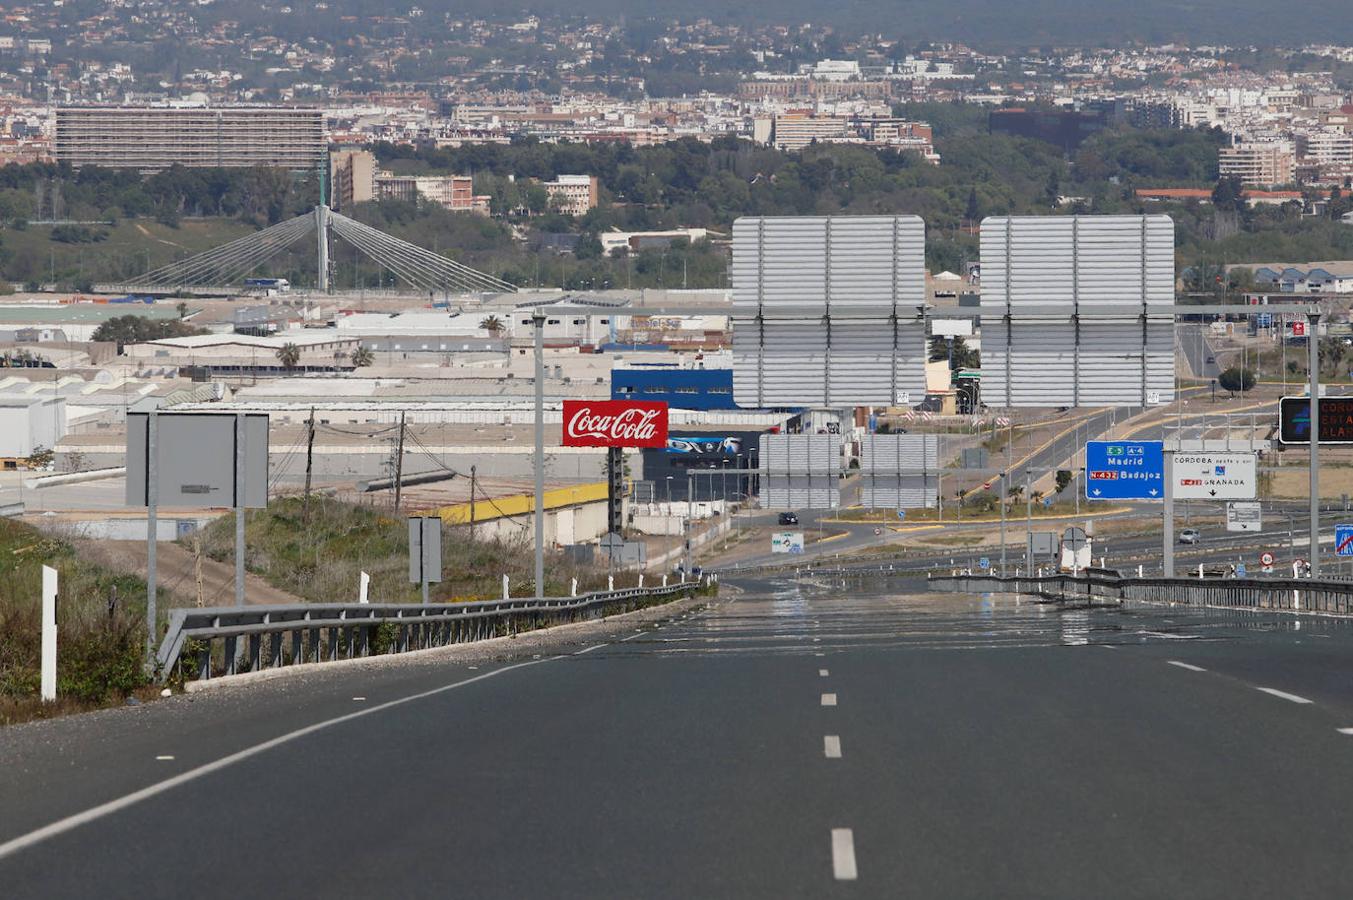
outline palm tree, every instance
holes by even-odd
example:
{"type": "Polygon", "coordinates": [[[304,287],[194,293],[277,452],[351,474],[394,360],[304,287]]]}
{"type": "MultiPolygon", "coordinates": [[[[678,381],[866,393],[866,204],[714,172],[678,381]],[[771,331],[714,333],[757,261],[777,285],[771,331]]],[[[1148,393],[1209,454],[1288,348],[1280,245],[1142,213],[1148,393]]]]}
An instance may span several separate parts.
{"type": "Polygon", "coordinates": [[[489,315],[479,323],[479,327],[489,332],[491,336],[497,338],[505,328],[503,321],[497,315],[489,315]]]}
{"type": "Polygon", "coordinates": [[[372,365],[375,360],[374,353],[367,347],[360,346],[351,352],[351,362],[355,368],[367,367],[372,365]]]}
{"type": "Polygon", "coordinates": [[[186,319],[189,312],[189,307],[186,302],[180,301],[175,307],[180,320],[186,319]]]}
{"type": "Polygon", "coordinates": [[[301,357],[301,351],[297,344],[289,341],[276,351],[277,358],[284,368],[289,369],[295,368],[299,362],[301,357]]]}

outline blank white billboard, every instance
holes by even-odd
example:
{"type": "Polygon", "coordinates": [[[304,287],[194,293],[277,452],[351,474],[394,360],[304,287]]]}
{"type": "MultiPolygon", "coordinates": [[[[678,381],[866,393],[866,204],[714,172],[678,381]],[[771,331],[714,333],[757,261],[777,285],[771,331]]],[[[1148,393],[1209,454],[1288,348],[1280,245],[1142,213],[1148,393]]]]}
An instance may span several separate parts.
{"type": "Polygon", "coordinates": [[[1174,226],[1169,216],[1039,216],[1035,217],[992,217],[983,221],[981,236],[982,288],[982,398],[987,405],[1005,407],[1072,405],[1152,405],[1173,400],[1174,226]]]}
{"type": "Polygon", "coordinates": [[[925,396],[925,330],[921,310],[925,302],[925,228],[919,216],[861,216],[857,217],[758,217],[738,219],[734,224],[731,272],[733,303],[734,400],[742,407],[893,405],[918,402],[925,396]]]}

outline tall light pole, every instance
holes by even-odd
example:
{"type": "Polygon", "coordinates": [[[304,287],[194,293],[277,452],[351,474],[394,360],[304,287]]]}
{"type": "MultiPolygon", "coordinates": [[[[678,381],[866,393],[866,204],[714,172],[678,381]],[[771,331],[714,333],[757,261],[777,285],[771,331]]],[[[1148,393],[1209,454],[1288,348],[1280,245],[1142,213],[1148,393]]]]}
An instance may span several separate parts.
{"type": "Polygon", "coordinates": [[[1309,492],[1310,512],[1310,544],[1309,561],[1311,578],[1319,577],[1319,431],[1319,369],[1318,324],[1321,314],[1317,305],[1307,309],[1307,338],[1309,353],[1310,428],[1310,460],[1309,464],[1310,480],[1309,492]]]}
{"type": "Polygon", "coordinates": [[[535,554],[534,561],[535,597],[541,600],[544,596],[544,416],[543,410],[544,388],[543,333],[545,322],[545,315],[542,309],[537,308],[533,314],[535,370],[535,425],[534,468],[535,472],[534,505],[535,554]]]}
{"type": "Polygon", "coordinates": [[[1033,572],[1032,560],[1032,467],[1026,467],[1026,484],[1025,488],[1026,498],[1026,561],[1025,574],[1029,575],[1033,572]]]}

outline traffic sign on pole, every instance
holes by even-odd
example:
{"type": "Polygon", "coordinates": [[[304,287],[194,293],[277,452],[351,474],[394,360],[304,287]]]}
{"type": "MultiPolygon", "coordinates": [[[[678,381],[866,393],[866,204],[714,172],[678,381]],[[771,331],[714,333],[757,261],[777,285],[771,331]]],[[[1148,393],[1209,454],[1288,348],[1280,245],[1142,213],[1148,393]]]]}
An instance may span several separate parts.
{"type": "Polygon", "coordinates": [[[1337,556],[1353,556],[1353,524],[1337,524],[1335,528],[1335,544],[1337,556]]]}
{"type": "Polygon", "coordinates": [[[1089,441],[1086,445],[1086,473],[1085,486],[1087,499],[1134,499],[1147,500],[1164,498],[1164,470],[1163,441],[1089,441]]]}
{"type": "Polygon", "coordinates": [[[1255,499],[1257,487],[1256,457],[1254,453],[1231,452],[1210,453],[1175,453],[1173,464],[1171,492],[1175,499],[1249,500],[1255,499]]]}
{"type": "Polygon", "coordinates": [[[1227,504],[1227,530],[1240,532],[1257,531],[1262,530],[1262,517],[1261,504],[1257,502],[1232,502],[1227,504]]]}

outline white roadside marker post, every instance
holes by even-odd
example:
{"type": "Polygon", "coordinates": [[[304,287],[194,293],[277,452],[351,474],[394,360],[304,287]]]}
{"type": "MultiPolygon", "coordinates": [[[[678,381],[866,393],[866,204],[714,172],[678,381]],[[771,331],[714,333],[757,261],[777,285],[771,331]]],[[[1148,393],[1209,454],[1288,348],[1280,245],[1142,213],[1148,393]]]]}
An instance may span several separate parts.
{"type": "Polygon", "coordinates": [[[54,569],[44,565],[42,569],[42,612],[41,635],[41,698],[44,702],[53,701],[57,698],[57,631],[56,608],[58,585],[58,572],[54,569]]]}

